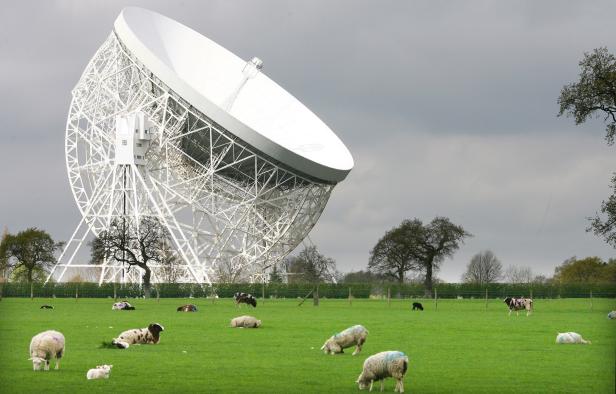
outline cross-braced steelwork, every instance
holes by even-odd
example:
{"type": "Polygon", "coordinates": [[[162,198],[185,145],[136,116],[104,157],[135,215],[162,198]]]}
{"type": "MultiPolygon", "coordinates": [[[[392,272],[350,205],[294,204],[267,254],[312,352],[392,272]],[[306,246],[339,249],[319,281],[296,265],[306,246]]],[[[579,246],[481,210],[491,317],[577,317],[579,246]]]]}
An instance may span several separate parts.
{"type": "MultiPolygon", "coordinates": [[[[270,159],[215,123],[168,88],[126,50],[113,33],[93,57],[75,88],[67,122],[65,146],[69,181],[82,219],[49,277],[62,281],[67,269],[92,265],[76,264],[75,257],[89,231],[97,235],[107,230],[114,219],[128,221],[137,229],[142,217],[156,218],[174,249],[182,279],[206,284],[216,280],[218,267],[223,265],[233,272],[262,277],[267,270],[296,247],[313,227],[325,206],[334,185],[311,178],[270,159]]],[[[93,266],[100,270],[100,282],[117,280],[140,281],[139,268],[128,269],[119,261],[109,259],[93,266]]],[[[153,264],[153,282],[165,281],[160,264],[153,264]]]]}

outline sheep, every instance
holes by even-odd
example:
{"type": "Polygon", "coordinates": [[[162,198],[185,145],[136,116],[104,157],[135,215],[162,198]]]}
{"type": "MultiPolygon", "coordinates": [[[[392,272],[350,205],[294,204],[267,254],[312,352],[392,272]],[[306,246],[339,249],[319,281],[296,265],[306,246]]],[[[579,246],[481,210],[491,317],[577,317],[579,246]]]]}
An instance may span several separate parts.
{"type": "Polygon", "coordinates": [[[243,315],[245,316],[240,316],[232,319],[230,325],[231,327],[236,328],[256,328],[260,327],[262,323],[261,320],[256,319],[255,317],[251,316],[243,315]]]}
{"type": "Polygon", "coordinates": [[[185,304],[187,305],[183,305],[177,308],[177,311],[186,312],[197,312],[197,307],[193,304],[185,304]]]}
{"type": "Polygon", "coordinates": [[[616,319],[616,311],[612,311],[608,313],[607,317],[610,319],[616,319]]]}
{"type": "Polygon", "coordinates": [[[113,310],[135,310],[135,307],[131,305],[128,301],[120,301],[122,302],[117,302],[113,304],[112,309],[113,310]]]}
{"type": "Polygon", "coordinates": [[[158,323],[151,323],[148,327],[139,329],[133,329],[122,332],[118,337],[112,340],[112,344],[119,348],[124,349],[128,348],[132,344],[157,344],[160,340],[160,332],[164,331],[164,327],[158,323]]]}
{"type": "Polygon", "coordinates": [[[35,335],[32,339],[30,345],[30,359],[33,363],[33,370],[35,371],[40,370],[44,363],[44,370],[48,371],[51,358],[55,357],[56,359],[55,370],[59,369],[59,363],[65,351],[65,339],[63,334],[57,331],[52,330],[48,330],[35,335]]]}
{"type": "Polygon", "coordinates": [[[396,385],[394,391],[404,392],[403,380],[408,368],[408,358],[403,352],[397,351],[384,351],[371,356],[366,359],[363,365],[363,369],[356,382],[361,390],[368,388],[371,392],[375,380],[381,382],[381,391],[383,391],[384,383],[384,379],[388,377],[392,377],[396,379],[396,385]]]}
{"type": "Polygon", "coordinates": [[[558,344],[591,344],[591,342],[592,341],[583,339],[581,335],[577,333],[573,332],[568,332],[564,333],[557,333],[556,342],[558,344]]]}
{"type": "Polygon", "coordinates": [[[356,348],[352,355],[358,354],[361,350],[363,344],[365,343],[368,332],[366,328],[360,325],[356,325],[345,329],[345,330],[330,337],[321,348],[325,354],[329,354],[333,355],[337,353],[343,353],[343,349],[356,345],[356,348]]]}
{"type": "Polygon", "coordinates": [[[108,379],[109,377],[110,372],[113,365],[100,365],[95,368],[88,370],[86,376],[88,380],[95,379],[108,379]]]}

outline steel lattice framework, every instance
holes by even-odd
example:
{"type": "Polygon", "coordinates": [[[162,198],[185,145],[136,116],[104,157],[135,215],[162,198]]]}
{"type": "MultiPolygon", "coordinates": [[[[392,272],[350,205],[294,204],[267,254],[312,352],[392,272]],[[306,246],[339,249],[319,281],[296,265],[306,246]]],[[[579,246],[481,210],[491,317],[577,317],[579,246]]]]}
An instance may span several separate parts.
{"type": "MultiPolygon", "coordinates": [[[[182,270],[182,279],[202,283],[216,281],[216,266],[225,264],[235,271],[248,269],[254,278],[262,278],[267,269],[291,252],[311,230],[324,208],[334,185],[299,173],[257,151],[198,111],[167,87],[125,49],[113,32],[95,54],[75,87],[67,122],[65,143],[67,171],[74,198],[82,215],[80,222],[50,275],[61,281],[69,267],[93,267],[75,263],[75,257],[90,230],[95,236],[108,229],[112,220],[122,218],[137,226],[141,217],[155,217],[165,228],[182,270]],[[135,163],[119,164],[116,158],[116,118],[142,113],[152,126],[144,152],[135,163]]],[[[109,260],[97,265],[100,270],[100,282],[119,280],[139,282],[141,275],[136,267],[130,270],[117,261],[109,260]]],[[[164,280],[157,266],[153,266],[153,282],[164,280]]]]}

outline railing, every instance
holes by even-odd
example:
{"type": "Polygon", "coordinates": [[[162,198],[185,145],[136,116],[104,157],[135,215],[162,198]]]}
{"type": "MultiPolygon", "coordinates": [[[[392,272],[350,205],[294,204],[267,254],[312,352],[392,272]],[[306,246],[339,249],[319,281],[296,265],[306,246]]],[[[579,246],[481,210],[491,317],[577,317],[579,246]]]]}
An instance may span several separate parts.
{"type": "MultiPolygon", "coordinates": [[[[616,286],[612,284],[543,285],[539,284],[520,285],[516,284],[492,284],[485,286],[465,284],[437,284],[428,297],[423,286],[408,284],[401,285],[388,283],[376,284],[319,284],[318,297],[339,299],[348,298],[479,298],[504,298],[508,296],[539,298],[616,298],[616,286]]],[[[314,284],[281,284],[277,283],[263,284],[216,284],[212,286],[203,286],[196,284],[170,284],[154,284],[151,289],[151,296],[163,298],[199,298],[210,297],[231,298],[235,292],[248,292],[259,298],[303,298],[316,288],[314,284]]],[[[127,298],[142,297],[144,293],[143,288],[135,284],[120,284],[108,283],[100,286],[96,283],[49,283],[45,285],[38,283],[0,283],[0,297],[63,298],[127,298]]]]}

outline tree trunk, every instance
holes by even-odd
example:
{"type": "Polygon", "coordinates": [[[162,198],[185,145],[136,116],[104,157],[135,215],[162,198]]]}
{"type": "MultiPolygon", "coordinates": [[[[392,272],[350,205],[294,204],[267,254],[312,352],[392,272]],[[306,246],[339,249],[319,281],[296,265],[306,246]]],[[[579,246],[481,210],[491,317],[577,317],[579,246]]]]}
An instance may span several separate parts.
{"type": "Polygon", "coordinates": [[[150,284],[151,276],[151,269],[146,265],[142,268],[144,269],[144,273],[142,277],[143,281],[144,294],[145,298],[150,298],[151,282],[150,284]]]}
{"type": "Polygon", "coordinates": [[[432,268],[433,270],[432,262],[429,262],[426,266],[426,275],[424,283],[425,288],[424,293],[426,298],[431,298],[432,296],[432,268]]]}

